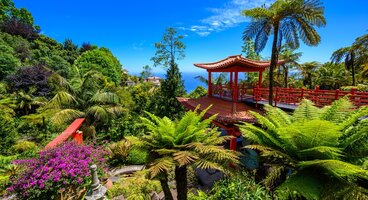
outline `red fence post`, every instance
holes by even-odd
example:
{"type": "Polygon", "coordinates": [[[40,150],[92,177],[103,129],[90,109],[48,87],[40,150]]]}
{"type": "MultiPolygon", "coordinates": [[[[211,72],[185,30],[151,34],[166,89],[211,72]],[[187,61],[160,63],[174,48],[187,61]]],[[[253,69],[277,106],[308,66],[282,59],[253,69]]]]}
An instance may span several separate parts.
{"type": "Polygon", "coordinates": [[[292,96],[293,98],[292,92],[293,88],[292,90],[292,85],[289,85],[288,101],[288,103],[291,103],[289,104],[294,103],[296,102],[293,102],[293,101],[292,98],[293,100],[292,96]]]}
{"type": "Polygon", "coordinates": [[[356,88],[352,88],[351,90],[350,101],[355,104],[356,104],[355,99],[356,88]]]}
{"type": "Polygon", "coordinates": [[[338,89],[336,89],[335,96],[335,100],[338,100],[339,98],[339,94],[340,90],[338,89]]]}
{"type": "Polygon", "coordinates": [[[319,103],[319,99],[318,95],[319,91],[319,87],[318,84],[315,88],[315,97],[313,98],[315,101],[315,103],[318,107],[319,103]]]}
{"type": "Polygon", "coordinates": [[[304,88],[301,88],[301,100],[303,100],[304,96],[304,88]]]}

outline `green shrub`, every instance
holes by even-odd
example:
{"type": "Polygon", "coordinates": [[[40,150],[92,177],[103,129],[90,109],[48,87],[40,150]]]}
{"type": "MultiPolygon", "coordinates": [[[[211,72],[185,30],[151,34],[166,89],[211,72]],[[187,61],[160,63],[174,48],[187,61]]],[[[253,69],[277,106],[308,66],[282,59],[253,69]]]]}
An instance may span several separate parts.
{"type": "Polygon", "coordinates": [[[140,172],[135,174],[135,176],[131,177],[123,178],[116,182],[113,186],[113,187],[108,190],[108,197],[111,198],[123,195],[125,199],[134,200],[141,200],[150,199],[150,198],[149,194],[154,191],[158,193],[162,190],[159,181],[146,179],[143,173],[140,172]]]}
{"type": "Polygon", "coordinates": [[[265,188],[255,183],[253,179],[246,177],[236,177],[234,178],[230,177],[222,180],[217,181],[214,186],[208,194],[206,194],[203,192],[199,191],[197,195],[192,194],[188,195],[190,200],[223,200],[227,199],[236,200],[263,200],[272,199],[268,193],[265,188]]]}
{"type": "Polygon", "coordinates": [[[36,144],[33,142],[28,141],[24,140],[23,141],[19,141],[14,145],[11,147],[18,153],[24,153],[22,152],[33,150],[38,148],[36,144]]]}
{"type": "Polygon", "coordinates": [[[356,89],[358,91],[364,92],[368,92],[368,85],[360,84],[356,85],[358,86],[345,86],[341,87],[341,90],[346,91],[351,91],[352,89],[356,89]]]}
{"type": "Polygon", "coordinates": [[[139,148],[132,148],[129,152],[128,157],[127,155],[126,162],[128,164],[133,164],[137,165],[140,164],[144,164],[146,161],[148,154],[147,152],[139,148]]]}

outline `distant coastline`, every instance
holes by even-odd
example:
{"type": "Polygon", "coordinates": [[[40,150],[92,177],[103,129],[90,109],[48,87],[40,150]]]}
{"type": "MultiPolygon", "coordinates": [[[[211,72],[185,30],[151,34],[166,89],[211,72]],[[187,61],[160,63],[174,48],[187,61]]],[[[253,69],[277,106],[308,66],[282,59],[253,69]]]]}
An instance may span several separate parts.
{"type": "MultiPolygon", "coordinates": [[[[207,77],[207,73],[204,71],[202,72],[182,72],[182,77],[184,81],[184,85],[187,93],[189,93],[194,90],[197,86],[201,86],[206,87],[206,84],[203,83],[197,79],[195,79],[195,77],[200,75],[206,77],[207,77]]],[[[161,78],[165,78],[165,73],[153,73],[153,76],[157,76],[161,78]]],[[[132,73],[132,75],[140,76],[139,75],[139,73],[132,73]]]]}

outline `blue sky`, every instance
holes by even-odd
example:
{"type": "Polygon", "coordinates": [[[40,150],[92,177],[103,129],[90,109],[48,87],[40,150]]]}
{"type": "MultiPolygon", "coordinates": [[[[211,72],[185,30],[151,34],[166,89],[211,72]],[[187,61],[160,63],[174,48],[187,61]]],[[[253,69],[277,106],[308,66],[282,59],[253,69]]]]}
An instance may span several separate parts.
{"type": "MultiPolygon", "coordinates": [[[[243,29],[247,26],[248,19],[239,15],[241,10],[255,7],[263,4],[273,2],[272,0],[160,0],[153,1],[149,0],[122,1],[118,0],[107,0],[103,1],[89,0],[15,0],[16,7],[24,7],[31,11],[35,19],[35,23],[41,26],[42,33],[62,42],[65,38],[69,38],[78,44],[86,42],[109,48],[118,58],[122,64],[129,72],[136,73],[141,71],[144,64],[152,65],[150,59],[155,53],[154,43],[160,41],[165,28],[170,26],[178,28],[181,34],[185,36],[184,41],[187,46],[185,59],[179,62],[180,69],[185,72],[191,72],[201,70],[194,67],[192,63],[201,62],[210,62],[219,60],[231,55],[240,54],[242,42],[241,37],[243,29]]],[[[322,0],[325,7],[325,16],[327,20],[327,26],[317,31],[321,34],[322,40],[320,45],[316,47],[301,46],[299,51],[304,52],[300,62],[314,61],[325,62],[329,60],[332,52],[338,48],[349,45],[353,42],[355,38],[368,32],[368,0],[322,0]]],[[[261,54],[265,57],[270,57],[270,46],[269,44],[261,54]]],[[[158,67],[155,71],[163,70],[158,67]]]]}

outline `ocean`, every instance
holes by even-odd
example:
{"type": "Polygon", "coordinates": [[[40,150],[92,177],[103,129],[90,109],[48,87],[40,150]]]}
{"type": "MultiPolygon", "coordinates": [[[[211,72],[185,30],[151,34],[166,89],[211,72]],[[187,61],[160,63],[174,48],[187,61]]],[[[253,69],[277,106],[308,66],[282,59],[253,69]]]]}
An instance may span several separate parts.
{"type": "MultiPolygon", "coordinates": [[[[207,88],[206,84],[204,83],[203,83],[197,79],[195,79],[195,77],[200,75],[206,78],[207,78],[208,75],[206,71],[201,71],[203,72],[181,72],[182,74],[182,79],[183,79],[186,92],[189,93],[194,90],[197,86],[202,86],[206,88],[207,88]]],[[[157,76],[161,78],[165,78],[165,73],[153,73],[154,76],[157,76]]]]}

